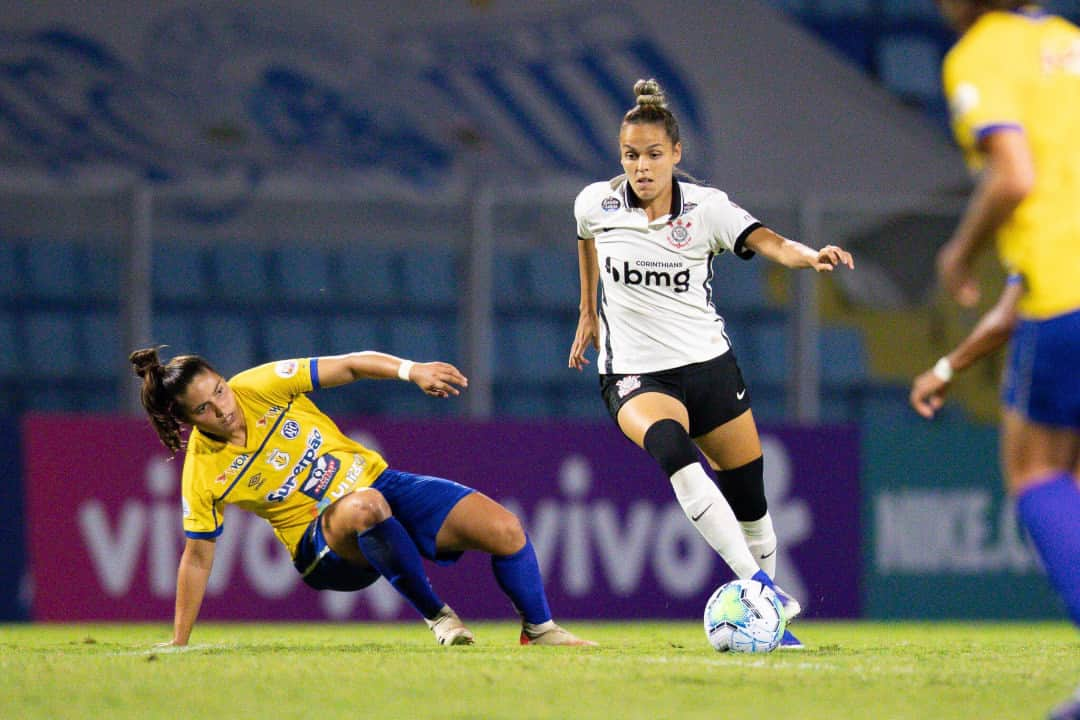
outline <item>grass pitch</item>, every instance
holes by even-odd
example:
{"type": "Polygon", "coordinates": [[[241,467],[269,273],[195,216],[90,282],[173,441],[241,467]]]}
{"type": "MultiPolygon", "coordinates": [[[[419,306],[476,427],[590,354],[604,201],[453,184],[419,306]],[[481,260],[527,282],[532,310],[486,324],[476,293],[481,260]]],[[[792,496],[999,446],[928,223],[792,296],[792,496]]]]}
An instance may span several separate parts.
{"type": "Polygon", "coordinates": [[[568,627],[602,646],[587,649],[518,647],[516,624],[471,622],[478,644],[469,647],[439,648],[424,624],[200,624],[189,648],[153,648],[171,633],[165,625],[0,625],[0,718],[26,718],[184,718],[358,718],[385,719],[568,718],[637,719],[752,717],[853,719],[874,718],[1041,718],[1080,684],[1080,635],[1066,623],[846,623],[798,622],[794,628],[810,649],[759,655],[717,654],[708,647],[699,623],[615,623],[566,622],[568,627]]]}

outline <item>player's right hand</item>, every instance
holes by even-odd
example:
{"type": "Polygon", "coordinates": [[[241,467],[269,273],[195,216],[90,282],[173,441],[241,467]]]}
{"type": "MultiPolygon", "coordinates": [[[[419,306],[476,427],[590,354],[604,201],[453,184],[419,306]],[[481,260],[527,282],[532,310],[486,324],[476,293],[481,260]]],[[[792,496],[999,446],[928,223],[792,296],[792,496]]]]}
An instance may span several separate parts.
{"type": "Polygon", "coordinates": [[[931,370],[927,370],[914,379],[909,398],[910,403],[917,413],[927,419],[932,419],[937,411],[944,405],[945,396],[950,383],[944,382],[931,370]]]}

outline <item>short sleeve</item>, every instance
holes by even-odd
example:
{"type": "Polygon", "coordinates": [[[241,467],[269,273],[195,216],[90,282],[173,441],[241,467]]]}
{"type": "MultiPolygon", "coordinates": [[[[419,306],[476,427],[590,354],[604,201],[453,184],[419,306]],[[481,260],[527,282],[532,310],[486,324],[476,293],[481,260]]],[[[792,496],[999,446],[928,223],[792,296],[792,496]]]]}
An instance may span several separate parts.
{"type": "Polygon", "coordinates": [[[753,257],[754,252],[747,247],[745,242],[750,233],[762,225],[756,218],[743,208],[729,199],[725,193],[718,191],[706,200],[700,207],[701,218],[705,225],[710,239],[710,249],[716,253],[728,251],[745,260],[753,257]]]}
{"type": "Polygon", "coordinates": [[[981,36],[956,47],[946,58],[943,68],[944,91],[948,101],[952,128],[958,144],[968,155],[969,164],[976,165],[971,155],[986,136],[997,130],[1009,128],[1022,129],[1022,110],[1014,69],[1007,63],[1002,61],[1006,56],[988,42],[993,38],[981,36]]]}
{"type": "Polygon", "coordinates": [[[182,501],[182,522],[185,536],[195,539],[212,539],[218,537],[223,530],[223,515],[224,505],[223,501],[215,499],[207,488],[203,474],[213,471],[192,449],[190,444],[185,460],[181,483],[182,501]]]}
{"type": "Polygon", "coordinates": [[[575,199],[574,208],[574,212],[577,230],[577,237],[581,239],[592,239],[594,236],[588,217],[588,212],[593,194],[590,186],[581,191],[575,199]]]}

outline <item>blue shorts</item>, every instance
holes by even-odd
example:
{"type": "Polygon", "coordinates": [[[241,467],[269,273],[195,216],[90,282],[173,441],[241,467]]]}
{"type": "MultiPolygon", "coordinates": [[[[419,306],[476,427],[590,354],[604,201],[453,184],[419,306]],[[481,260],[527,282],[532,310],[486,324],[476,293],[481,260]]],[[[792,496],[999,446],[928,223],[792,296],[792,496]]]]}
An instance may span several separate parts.
{"type": "Polygon", "coordinates": [[[1002,391],[1003,404],[1037,423],[1064,428],[1080,428],[1080,310],[1044,320],[1021,320],[1014,331],[1011,342],[1002,391]]]}
{"type": "MultiPolygon", "coordinates": [[[[395,518],[402,524],[423,557],[442,565],[450,564],[460,559],[461,552],[437,553],[436,537],[450,511],[461,499],[475,491],[471,488],[449,480],[387,469],[370,485],[385,497],[395,518]]],[[[351,564],[332,550],[326,543],[320,517],[310,523],[300,541],[293,564],[308,585],[318,590],[352,591],[366,587],[378,579],[379,575],[373,568],[361,568],[351,564]]]]}

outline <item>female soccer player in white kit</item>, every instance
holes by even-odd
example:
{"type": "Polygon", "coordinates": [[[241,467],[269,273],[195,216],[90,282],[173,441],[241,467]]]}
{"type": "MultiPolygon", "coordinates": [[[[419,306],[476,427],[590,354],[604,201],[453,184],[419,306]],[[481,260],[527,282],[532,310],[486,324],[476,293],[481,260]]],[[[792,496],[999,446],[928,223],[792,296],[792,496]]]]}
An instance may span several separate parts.
{"type": "MultiPolygon", "coordinates": [[[[667,107],[658,83],[652,79],[635,83],[636,104],[623,118],[619,138],[623,176],[589,185],[575,199],[581,288],[579,320],[568,363],[579,371],[589,362],[584,355],[590,345],[598,350],[597,362],[604,401],[622,432],[657,461],[671,480],[677,499],[694,526],[740,578],[754,578],[774,588],[776,539],[764,494],[762,450],[745,386],[721,317],[712,304],[711,261],[725,251],[747,260],[757,253],[788,267],[830,271],[840,264],[853,268],[851,255],[835,245],[816,250],[772,232],[719,190],[674,178],[682,152],[678,122],[667,107]],[[716,473],[716,483],[697,460],[700,448],[716,473]]],[[[779,590],[789,620],[801,611],[799,603],[779,590]]],[[[788,631],[781,647],[803,647],[788,631]]]]}

